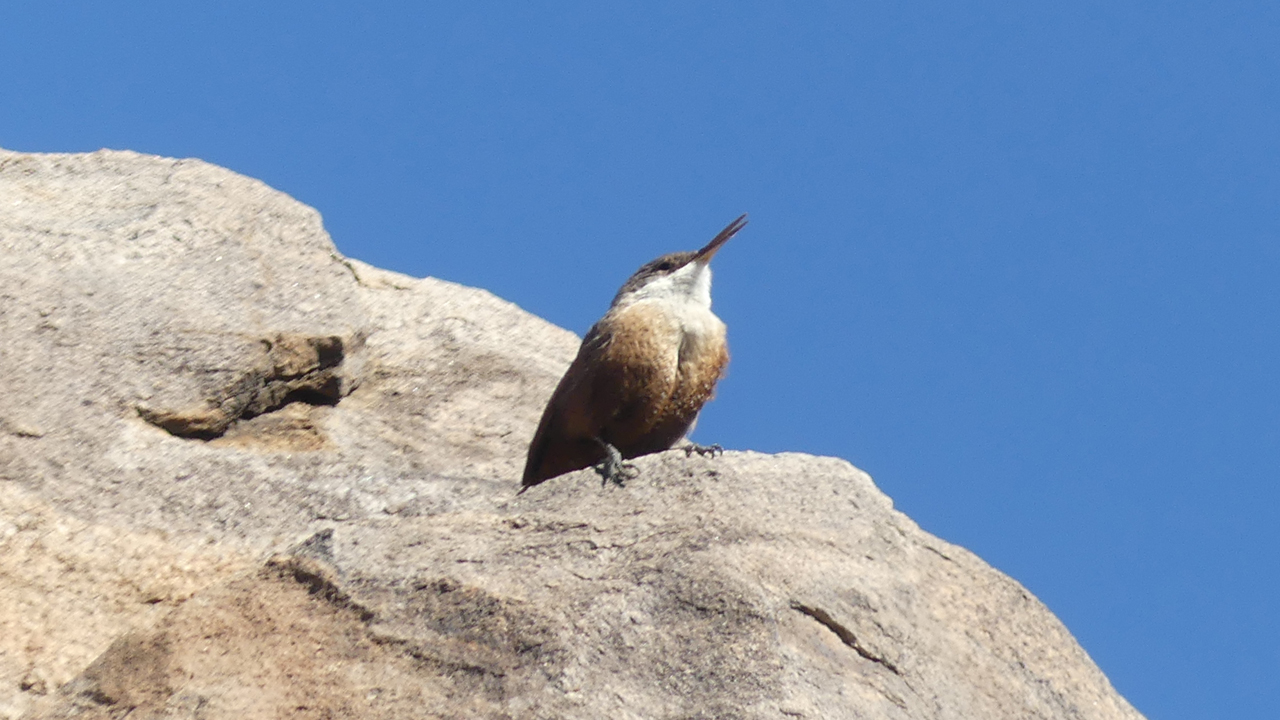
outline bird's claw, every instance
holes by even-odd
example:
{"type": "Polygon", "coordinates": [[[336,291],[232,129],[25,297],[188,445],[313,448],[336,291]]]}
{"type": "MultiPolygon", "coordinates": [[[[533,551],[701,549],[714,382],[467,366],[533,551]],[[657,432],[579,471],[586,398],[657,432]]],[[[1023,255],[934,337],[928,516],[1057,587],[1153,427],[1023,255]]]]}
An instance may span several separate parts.
{"type": "Polygon", "coordinates": [[[610,482],[620,487],[625,487],[625,481],[638,477],[640,471],[634,464],[624,462],[620,452],[614,447],[606,443],[601,443],[607,452],[606,458],[592,467],[602,478],[602,488],[610,482]]]}
{"type": "Polygon", "coordinates": [[[718,444],[714,444],[705,446],[694,443],[690,443],[683,448],[687,457],[691,457],[694,452],[704,457],[708,456],[715,457],[724,453],[724,448],[718,444]]]}

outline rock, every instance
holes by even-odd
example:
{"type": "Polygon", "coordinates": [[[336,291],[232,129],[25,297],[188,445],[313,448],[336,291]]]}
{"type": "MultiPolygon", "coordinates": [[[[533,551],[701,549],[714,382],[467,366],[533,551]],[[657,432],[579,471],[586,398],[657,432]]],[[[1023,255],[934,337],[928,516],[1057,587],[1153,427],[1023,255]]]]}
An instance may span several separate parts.
{"type": "Polygon", "coordinates": [[[736,452],[712,459],[671,452],[639,459],[641,477],[620,490],[581,470],[516,496],[525,448],[546,398],[576,350],[577,338],[483,291],[384,271],[338,255],[314,211],[258,182],[204,163],[106,151],[78,156],[0,153],[0,333],[0,718],[90,717],[883,718],[1138,718],[1055,617],[1024,589],[965,550],[923,533],[859,470],[839,459],[736,452]]]}

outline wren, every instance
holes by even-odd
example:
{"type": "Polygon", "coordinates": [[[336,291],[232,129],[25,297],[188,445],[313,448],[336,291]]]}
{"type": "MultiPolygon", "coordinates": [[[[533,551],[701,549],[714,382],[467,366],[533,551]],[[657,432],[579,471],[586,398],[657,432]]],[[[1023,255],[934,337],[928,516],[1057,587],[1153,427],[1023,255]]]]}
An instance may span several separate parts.
{"type": "MultiPolygon", "coordinates": [[[[747,224],[745,213],[727,226],[700,250],[667,254],[644,265],[623,284],[606,313],[587,333],[577,354],[549,400],[529,448],[520,491],[567,472],[593,466],[605,481],[621,485],[636,474],[635,468],[624,460],[669,449],[690,432],[703,405],[709,400],[729,361],[725,325],[711,310],[711,272],[709,263],[720,248],[747,224]]],[[[717,453],[721,448],[691,445],[686,452],[717,453]]]]}

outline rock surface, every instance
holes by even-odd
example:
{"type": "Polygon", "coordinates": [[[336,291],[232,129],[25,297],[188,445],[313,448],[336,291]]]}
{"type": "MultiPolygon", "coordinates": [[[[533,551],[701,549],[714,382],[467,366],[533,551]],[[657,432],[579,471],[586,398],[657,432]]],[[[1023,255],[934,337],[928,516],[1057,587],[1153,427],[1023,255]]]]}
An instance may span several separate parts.
{"type": "Polygon", "coordinates": [[[105,151],[80,156],[0,153],[0,609],[0,716],[136,718],[1139,718],[1051,613],[1021,587],[965,550],[931,537],[899,512],[862,471],[838,459],[732,451],[712,460],[671,452],[639,459],[642,476],[623,489],[603,488],[590,470],[574,473],[515,496],[525,448],[547,396],[576,349],[576,337],[480,290],[382,271],[337,255],[315,212],[261,183],[199,161],[105,151]]]}

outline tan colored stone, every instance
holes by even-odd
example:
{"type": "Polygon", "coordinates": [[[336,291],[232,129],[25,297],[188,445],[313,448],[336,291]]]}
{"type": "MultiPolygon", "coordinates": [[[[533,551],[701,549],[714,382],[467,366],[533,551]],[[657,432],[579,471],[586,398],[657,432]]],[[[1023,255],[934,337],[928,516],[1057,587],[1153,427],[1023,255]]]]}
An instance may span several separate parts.
{"type": "Polygon", "coordinates": [[[642,476],[624,488],[603,487],[589,470],[554,479],[516,498],[525,447],[547,396],[576,350],[577,338],[483,291],[379,270],[336,254],[314,211],[256,181],[201,162],[108,151],[82,155],[0,153],[0,529],[0,718],[32,717],[939,718],[1139,718],[1052,614],[1024,589],[963,549],[931,537],[899,512],[863,473],[840,459],[734,452],[712,459],[671,452],[639,459],[642,476]]]}

